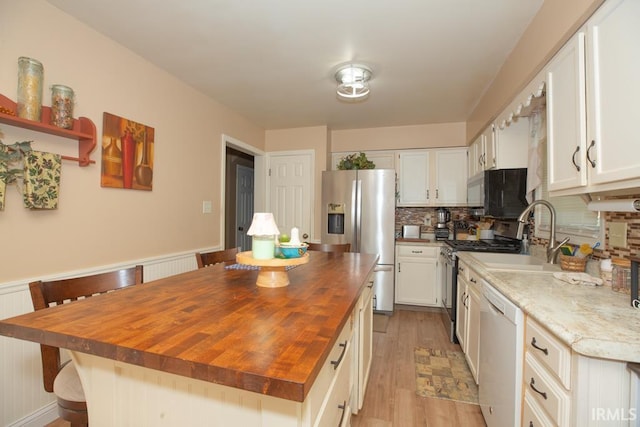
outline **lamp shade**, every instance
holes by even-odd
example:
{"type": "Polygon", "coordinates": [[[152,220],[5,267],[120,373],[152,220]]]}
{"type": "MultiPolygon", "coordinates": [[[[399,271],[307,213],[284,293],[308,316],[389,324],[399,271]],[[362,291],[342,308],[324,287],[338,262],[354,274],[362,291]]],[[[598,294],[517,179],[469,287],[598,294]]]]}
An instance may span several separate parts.
{"type": "Polygon", "coordinates": [[[279,235],[280,233],[276,224],[272,213],[254,213],[252,223],[247,233],[248,235],[253,236],[272,236],[279,235]]]}

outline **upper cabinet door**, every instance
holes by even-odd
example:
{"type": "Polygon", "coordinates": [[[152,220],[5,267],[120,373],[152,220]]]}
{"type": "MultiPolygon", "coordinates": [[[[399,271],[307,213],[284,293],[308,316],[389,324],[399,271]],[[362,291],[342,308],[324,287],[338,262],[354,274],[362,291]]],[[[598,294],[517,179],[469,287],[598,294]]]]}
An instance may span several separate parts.
{"type": "Polygon", "coordinates": [[[423,150],[418,151],[408,151],[399,153],[399,169],[398,173],[399,195],[398,206],[427,206],[435,195],[430,194],[430,187],[429,176],[430,172],[429,151],[423,150]]]}
{"type": "Polygon", "coordinates": [[[400,151],[398,155],[398,185],[399,197],[397,206],[467,206],[467,148],[445,148],[440,149],[410,150],[400,151]]]}
{"type": "Polygon", "coordinates": [[[435,194],[436,204],[440,206],[467,205],[467,174],[465,174],[467,158],[467,149],[462,149],[449,149],[437,150],[435,153],[436,177],[435,182],[435,194]]]}
{"type": "Polygon", "coordinates": [[[589,90],[587,95],[589,103],[589,145],[587,153],[590,160],[590,182],[595,185],[640,177],[640,142],[638,138],[638,121],[640,117],[640,51],[639,47],[640,33],[640,0],[607,0],[587,23],[588,68],[589,90]]]}
{"type": "Polygon", "coordinates": [[[560,51],[548,65],[547,78],[547,101],[548,183],[550,191],[560,190],[587,186],[586,148],[586,109],[585,98],[586,92],[585,69],[585,34],[581,31],[576,34],[560,51]]]}
{"type": "Polygon", "coordinates": [[[493,169],[497,167],[497,160],[496,133],[494,124],[490,124],[485,130],[482,134],[484,141],[483,148],[484,146],[484,151],[482,161],[484,170],[493,169]]]}

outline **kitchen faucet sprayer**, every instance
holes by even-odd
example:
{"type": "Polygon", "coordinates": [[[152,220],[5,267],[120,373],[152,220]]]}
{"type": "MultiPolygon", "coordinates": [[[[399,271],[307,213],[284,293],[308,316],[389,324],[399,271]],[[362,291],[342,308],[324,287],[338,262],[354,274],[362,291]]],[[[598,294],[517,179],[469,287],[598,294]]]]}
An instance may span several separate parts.
{"type": "Polygon", "coordinates": [[[518,218],[518,223],[517,238],[522,239],[525,224],[529,215],[535,206],[539,204],[546,206],[550,212],[550,235],[546,253],[547,257],[547,262],[551,264],[556,264],[557,260],[556,259],[561,246],[568,242],[570,238],[569,237],[565,238],[562,242],[556,245],[556,239],[555,220],[556,214],[555,209],[552,204],[545,200],[535,200],[522,212],[518,218]]]}

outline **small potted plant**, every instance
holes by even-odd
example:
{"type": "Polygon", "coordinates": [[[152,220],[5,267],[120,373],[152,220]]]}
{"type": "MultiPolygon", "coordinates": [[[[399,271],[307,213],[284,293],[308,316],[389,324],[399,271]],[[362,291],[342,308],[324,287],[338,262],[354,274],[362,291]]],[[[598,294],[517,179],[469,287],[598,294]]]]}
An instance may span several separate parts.
{"type": "Polygon", "coordinates": [[[367,159],[365,153],[361,152],[352,154],[346,156],[341,159],[337,166],[338,170],[368,169],[375,169],[375,164],[371,161],[367,159]]]}

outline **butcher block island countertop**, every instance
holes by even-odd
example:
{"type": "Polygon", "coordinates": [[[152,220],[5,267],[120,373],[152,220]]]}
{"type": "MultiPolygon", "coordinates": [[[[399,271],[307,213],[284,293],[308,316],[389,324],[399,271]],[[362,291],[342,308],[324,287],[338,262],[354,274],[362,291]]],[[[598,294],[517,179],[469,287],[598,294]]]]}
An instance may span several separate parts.
{"type": "Polygon", "coordinates": [[[224,268],[221,264],[165,278],[100,296],[0,321],[0,334],[68,349],[79,356],[87,354],[234,388],[299,402],[304,401],[340,332],[346,324],[376,264],[377,256],[351,253],[343,254],[311,252],[309,262],[289,270],[290,285],[280,288],[265,288],[256,286],[257,271],[224,268]]]}

